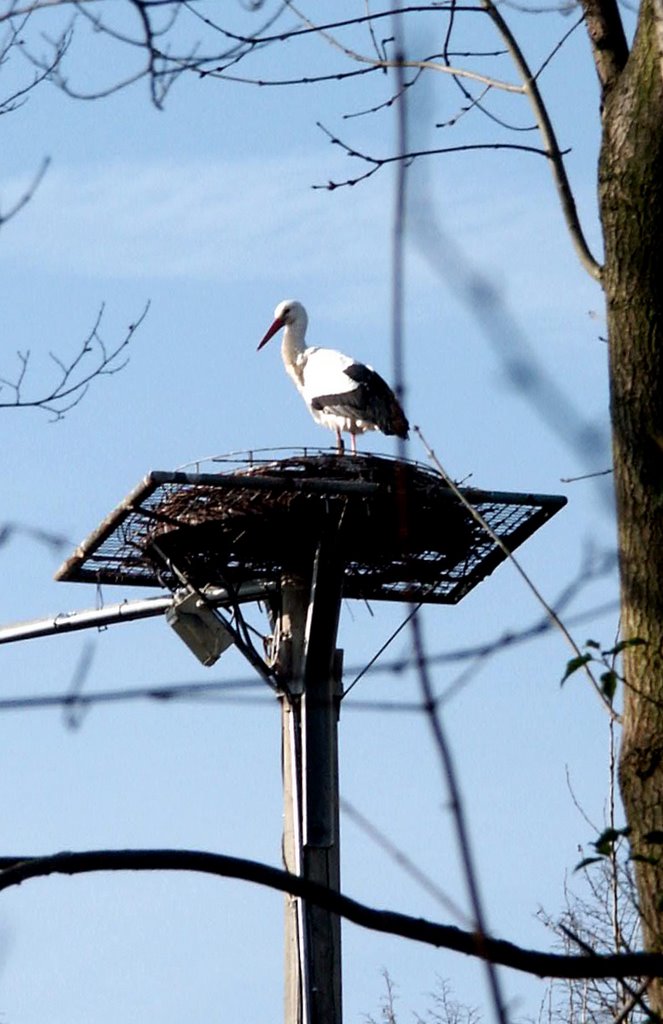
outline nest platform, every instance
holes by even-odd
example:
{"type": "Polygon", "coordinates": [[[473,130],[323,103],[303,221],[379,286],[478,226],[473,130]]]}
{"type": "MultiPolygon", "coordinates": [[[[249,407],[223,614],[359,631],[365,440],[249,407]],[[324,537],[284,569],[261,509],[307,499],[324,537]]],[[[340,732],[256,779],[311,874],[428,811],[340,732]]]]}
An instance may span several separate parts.
{"type": "MultiPolygon", "coordinates": [[[[343,594],[346,598],[454,604],[505,560],[505,553],[437,473],[421,465],[372,455],[342,456],[327,453],[275,459],[248,459],[218,473],[150,472],[61,567],[56,575],[57,580],[178,589],[184,580],[200,588],[209,585],[233,588],[251,582],[277,582],[287,576],[308,574],[321,538],[330,539],[343,568],[343,594]]],[[[562,496],[496,492],[462,487],[462,493],[511,552],[567,503],[562,496]]]]}

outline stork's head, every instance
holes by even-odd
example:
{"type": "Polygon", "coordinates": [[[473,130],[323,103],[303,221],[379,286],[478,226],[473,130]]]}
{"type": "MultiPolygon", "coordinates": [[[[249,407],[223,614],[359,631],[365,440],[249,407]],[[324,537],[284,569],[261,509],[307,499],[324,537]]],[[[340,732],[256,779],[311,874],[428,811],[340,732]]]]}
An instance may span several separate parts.
{"type": "Polygon", "coordinates": [[[292,326],[303,336],[306,330],[308,319],[306,311],[301,303],[295,300],[283,300],[275,309],[273,322],[258,346],[258,351],[282,328],[286,326],[292,326]]]}

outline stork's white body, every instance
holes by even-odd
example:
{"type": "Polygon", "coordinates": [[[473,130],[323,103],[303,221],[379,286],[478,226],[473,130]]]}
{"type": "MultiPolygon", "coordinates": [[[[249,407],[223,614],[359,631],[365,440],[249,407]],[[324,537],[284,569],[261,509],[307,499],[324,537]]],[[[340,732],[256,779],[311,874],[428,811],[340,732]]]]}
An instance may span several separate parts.
{"type": "Polygon", "coordinates": [[[285,368],[303,398],[316,422],[335,431],[339,450],[343,451],[342,433],[350,433],[352,450],[356,453],[356,436],[372,429],[407,438],[408,428],[407,421],[395,396],[383,379],[370,367],[360,363],[337,350],[305,345],[305,338],[308,320],[304,306],[293,300],[286,300],[276,308],[272,325],[258,347],[262,347],[280,328],[284,328],[281,352],[285,368]]]}
{"type": "MultiPolygon", "coordinates": [[[[300,392],[316,422],[328,428],[356,434],[378,429],[377,425],[366,422],[357,416],[344,416],[317,408],[313,404],[317,397],[330,394],[339,395],[349,394],[358,388],[345,371],[356,363],[351,358],[336,350],[312,346],[304,349],[292,361],[288,361],[284,352],[283,357],[286,370],[300,392]]],[[[283,350],[286,343],[284,336],[283,350]]]]}

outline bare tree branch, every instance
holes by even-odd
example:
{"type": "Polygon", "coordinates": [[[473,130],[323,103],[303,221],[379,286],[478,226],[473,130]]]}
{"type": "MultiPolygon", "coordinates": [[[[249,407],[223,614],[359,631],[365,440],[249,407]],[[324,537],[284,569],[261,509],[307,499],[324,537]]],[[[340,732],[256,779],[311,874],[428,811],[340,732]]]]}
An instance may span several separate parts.
{"type": "Polygon", "coordinates": [[[451,750],[434,697],[433,689],[425,654],[423,636],[420,617],[415,615],[410,624],[420,686],[424,705],[440,761],[448,792],[450,809],[453,816],[460,856],[474,919],[474,932],[479,956],[487,965],[488,983],[499,1024],[506,1024],[506,1010],[502,989],[496,969],[497,960],[485,951],[488,938],[488,931],[470,839],[460,787],[451,750]]]}
{"type": "Polygon", "coordinates": [[[466,69],[450,66],[447,62],[442,63],[432,58],[427,58],[420,60],[408,59],[403,53],[391,61],[385,57],[375,57],[364,55],[353,49],[344,45],[337,39],[324,27],[317,26],[302,14],[291,2],[287,0],[288,7],[295,12],[311,31],[315,31],[332,46],[337,49],[347,57],[355,62],[364,63],[383,70],[402,68],[422,70],[429,70],[469,79],[502,91],[513,93],[521,93],[525,91],[524,87],[466,69]]]}
{"type": "MultiPolygon", "coordinates": [[[[128,0],[140,19],[141,31],[136,37],[117,30],[82,1],[42,2],[20,6],[12,5],[13,13],[38,11],[42,6],[69,6],[89,21],[95,30],[144,54],[143,65],[130,75],[101,88],[82,91],[69,82],[58,58],[46,63],[33,55],[29,58],[45,73],[46,65],[54,65],[48,75],[66,94],[75,98],[95,99],[108,96],[145,77],[149,79],[152,101],[159,109],[177,76],[184,72],[260,86],[291,86],[338,80],[395,68],[396,60],[387,58],[384,41],[379,46],[374,29],[379,20],[390,17],[391,11],[367,12],[360,16],[316,25],[289,0],[277,9],[274,22],[286,8],[294,13],[301,24],[278,32],[242,35],[202,16],[201,22],[231,44],[225,53],[201,56],[196,48],[185,54],[169,53],[158,41],[167,36],[180,11],[194,13],[191,4],[175,5],[164,0],[128,0]],[[368,66],[355,70],[267,79],[255,76],[231,74],[228,69],[259,49],[313,36],[323,39],[350,60],[368,66]],[[353,45],[348,45],[335,34],[344,29],[366,26],[372,53],[362,53],[353,45]],[[165,11],[169,17],[158,27],[151,19],[152,9],[165,11]]],[[[479,0],[479,5],[413,5],[399,9],[399,17],[427,12],[448,15],[449,23],[442,58],[411,59],[402,54],[399,67],[449,74],[458,85],[464,79],[494,89],[528,97],[543,144],[543,149],[513,146],[545,154],[549,161],[567,227],[581,263],[592,277],[600,281],[601,267],[589,249],[579,218],[560,148],[536,79],[570,33],[566,33],[536,74],[531,71],[518,44],[493,0],[479,0]],[[474,69],[455,66],[450,61],[450,36],[452,23],[460,12],[488,15],[501,36],[521,80],[517,85],[474,69]]],[[[614,0],[585,0],[589,28],[601,53],[609,43],[617,65],[624,55],[626,43],[617,31],[622,22],[609,16],[614,0]]],[[[474,97],[464,88],[471,109],[476,108],[507,128],[512,127],[486,108],[482,97],[474,97]]],[[[342,183],[352,185],[373,175],[379,167],[401,157],[383,159],[365,174],[342,183]]],[[[438,147],[423,152],[430,155],[478,147],[438,147]]],[[[57,53],[65,45],[63,37],[54,44],[57,53]]],[[[347,146],[348,155],[362,156],[347,146]]],[[[490,148],[501,148],[508,144],[496,143],[490,148]]],[[[423,153],[406,155],[408,160],[423,153]]],[[[608,72],[599,71],[608,80],[608,72]]]]}
{"type": "Polygon", "coordinates": [[[203,851],[167,849],[67,851],[46,857],[0,857],[0,891],[17,886],[30,879],[47,877],[53,874],[73,875],[103,871],[187,871],[249,881],[277,891],[292,894],[333,912],[362,927],[383,933],[396,935],[439,948],[444,948],[540,977],[587,978],[663,977],[663,954],[639,952],[626,954],[594,955],[566,955],[526,949],[507,941],[484,936],[480,938],[473,932],[391,911],[374,908],[301,877],[256,861],[203,851]]]}
{"type": "Polygon", "coordinates": [[[368,171],[361,175],[341,181],[330,181],[324,185],[313,185],[313,189],[324,189],[332,191],[340,187],[353,186],[371,177],[383,167],[390,164],[403,162],[410,163],[415,160],[425,157],[444,154],[482,150],[513,150],[536,154],[547,158],[549,154],[544,150],[537,147],[514,143],[490,143],[464,144],[421,150],[410,151],[403,155],[397,153],[386,157],[373,157],[352,147],[330,132],[325,126],[318,122],[317,126],[326,134],[333,145],[337,145],[345,151],[347,155],[361,160],[371,165],[368,171]]]}
{"type": "MultiPolygon", "coordinates": [[[[36,74],[31,81],[0,101],[0,115],[12,112],[24,105],[30,92],[49,77],[63,58],[70,41],[70,37],[64,37],[55,49],[51,60],[36,74]]],[[[22,45],[21,34],[27,24],[29,15],[23,17],[10,22],[8,31],[2,43],[0,51],[0,65],[5,64],[14,49],[21,51],[22,45]]]]}
{"type": "MultiPolygon", "coordinates": [[[[520,86],[473,71],[452,66],[446,60],[442,63],[435,60],[386,60],[363,54],[343,44],[331,34],[327,26],[315,26],[288,0],[288,5],[303,21],[308,31],[315,31],[351,60],[381,68],[394,68],[398,63],[400,67],[443,72],[451,75],[455,81],[464,78],[482,83],[489,88],[526,95],[533,111],[537,126],[544,143],[544,152],[549,160],[565,221],[581,263],[593,279],[601,280],[601,267],[589,249],[580,223],[574,198],[563,161],[564,152],[559,147],[554,129],[537,83],[537,75],[533,74],[516,39],[492,0],[480,0],[481,8],[492,21],[504,42],[522,82],[520,86]]],[[[377,167],[366,175],[346,182],[351,185],[374,174],[377,167]]],[[[348,155],[359,155],[348,147],[348,155]]],[[[410,159],[413,154],[407,154],[404,159],[410,159]]]]}
{"type": "Polygon", "coordinates": [[[128,358],[120,358],[126,351],[134,335],[143,322],[149,310],[149,301],[136,321],[130,324],[122,340],[115,347],[108,349],[99,331],[104,312],[103,304],[92,328],[74,357],[67,362],[52,352],[48,354],[58,370],[55,383],[38,397],[25,397],[25,381],[31,356],[30,351],[16,353],[20,367],[16,377],[12,380],[0,376],[0,408],[38,408],[50,414],[54,420],[59,420],[82,400],[93,380],[118,373],[127,364],[128,358]],[[2,399],[2,390],[9,390],[14,396],[10,399],[2,399]],[[89,355],[94,355],[94,364],[87,369],[89,355]]]}
{"type": "Polygon", "coordinates": [[[582,265],[595,280],[601,281],[602,268],[589,250],[578,216],[577,210],[563,160],[563,154],[559,147],[549,114],[538,87],[536,78],[532,73],[519,45],[498,9],[491,0],[480,0],[481,4],[501,35],[522,78],[524,90],[529,100],[549,158],[564,218],[577,254],[582,265]]]}
{"type": "Polygon", "coordinates": [[[5,522],[0,525],[0,548],[9,543],[12,538],[17,535],[27,536],[36,543],[44,545],[54,554],[59,554],[63,551],[71,550],[75,545],[70,538],[43,528],[31,526],[23,523],[5,522]]]}

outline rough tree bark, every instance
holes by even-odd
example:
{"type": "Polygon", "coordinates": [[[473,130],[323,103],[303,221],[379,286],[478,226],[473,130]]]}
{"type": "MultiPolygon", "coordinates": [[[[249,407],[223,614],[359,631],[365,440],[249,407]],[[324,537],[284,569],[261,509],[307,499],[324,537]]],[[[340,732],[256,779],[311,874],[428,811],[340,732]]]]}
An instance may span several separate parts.
{"type": "MultiPolygon", "coordinates": [[[[651,859],[637,861],[637,878],[645,942],[649,951],[663,951],[663,843],[663,797],[663,259],[663,0],[643,0],[634,44],[623,68],[610,76],[604,95],[604,134],[599,166],[599,195],[605,243],[604,287],[606,295],[609,337],[615,484],[618,516],[622,601],[622,636],[626,639],[639,637],[646,643],[625,649],[625,706],[620,768],[621,787],[634,854],[651,859]]],[[[652,1009],[663,1016],[663,983],[650,993],[652,1009]]]]}

